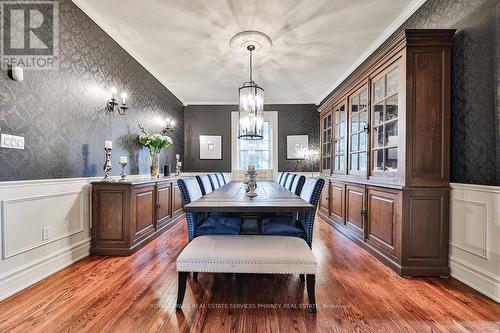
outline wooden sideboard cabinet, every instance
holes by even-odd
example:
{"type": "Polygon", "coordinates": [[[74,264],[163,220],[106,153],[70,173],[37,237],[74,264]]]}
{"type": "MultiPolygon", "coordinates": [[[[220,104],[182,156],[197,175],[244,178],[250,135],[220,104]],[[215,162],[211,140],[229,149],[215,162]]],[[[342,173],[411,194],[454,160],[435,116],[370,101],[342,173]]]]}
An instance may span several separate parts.
{"type": "Polygon", "coordinates": [[[326,221],[373,254],[392,269],[404,276],[432,276],[449,274],[448,258],[450,138],[450,95],[451,51],[455,30],[422,29],[411,29],[403,31],[387,44],[338,88],[334,94],[320,106],[321,150],[321,162],[322,176],[327,182],[321,199],[319,213],[326,221]]]}
{"type": "Polygon", "coordinates": [[[91,253],[97,255],[129,255],[143,246],[163,232],[167,230],[182,217],[182,202],[175,178],[148,179],[135,180],[128,182],[106,182],[100,181],[92,183],[92,232],[91,253]]]}

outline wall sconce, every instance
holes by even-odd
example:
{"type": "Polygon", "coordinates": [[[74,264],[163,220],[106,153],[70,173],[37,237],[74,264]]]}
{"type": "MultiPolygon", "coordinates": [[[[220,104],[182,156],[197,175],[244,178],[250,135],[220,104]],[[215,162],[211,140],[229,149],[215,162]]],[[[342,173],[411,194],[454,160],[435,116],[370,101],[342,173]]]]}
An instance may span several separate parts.
{"type": "Polygon", "coordinates": [[[128,109],[126,102],[127,96],[127,95],[124,91],[121,95],[122,100],[122,104],[118,107],[119,103],[117,101],[116,97],[117,91],[116,87],[111,87],[111,92],[112,96],[110,100],[108,101],[106,109],[110,112],[114,112],[116,108],[117,112],[121,115],[124,115],[126,110],[128,109]]]}
{"type": "Polygon", "coordinates": [[[164,134],[165,133],[167,132],[171,132],[173,131],[176,124],[176,121],[174,119],[168,118],[166,119],[166,123],[163,129],[164,134]]]}

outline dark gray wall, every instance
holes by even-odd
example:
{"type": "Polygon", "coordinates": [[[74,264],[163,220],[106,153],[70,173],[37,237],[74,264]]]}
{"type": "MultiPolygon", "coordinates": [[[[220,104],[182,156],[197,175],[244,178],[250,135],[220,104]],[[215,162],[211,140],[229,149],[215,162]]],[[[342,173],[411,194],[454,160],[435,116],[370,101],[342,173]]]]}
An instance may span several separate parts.
{"type": "MultiPolygon", "coordinates": [[[[184,170],[193,172],[202,171],[222,171],[227,172],[231,171],[231,112],[237,110],[237,105],[190,105],[185,108],[185,147],[184,170]],[[223,135],[223,160],[199,160],[199,135],[223,135]]],[[[286,160],[286,135],[309,134],[309,145],[311,149],[319,149],[319,115],[315,104],[280,104],[278,105],[265,105],[265,111],[278,111],[278,157],[279,171],[309,171],[310,167],[302,160],[286,160]]]]}
{"type": "Polygon", "coordinates": [[[101,175],[104,162],[103,147],[105,139],[114,141],[112,158],[115,176],[119,174],[118,160],[120,155],[128,155],[130,163],[127,169],[134,174],[149,172],[150,159],[147,150],[137,145],[138,122],[153,132],[160,130],[159,120],[172,116],[178,121],[178,128],[173,135],[174,145],[169,151],[162,154],[161,162],[168,160],[173,163],[176,153],[183,153],[183,104],[81,11],[78,7],[68,0],[60,0],[60,48],[59,53],[60,71],[25,71],[24,82],[16,82],[8,78],[6,71],[0,71],[0,132],[25,137],[26,150],[0,149],[0,181],[92,176],[101,175]],[[109,89],[114,85],[130,94],[130,108],[124,117],[104,111],[109,89]]]}
{"type": "Polygon", "coordinates": [[[456,28],[452,58],[452,106],[451,129],[451,182],[493,185],[500,185],[500,96],[500,76],[499,72],[500,56],[500,30],[498,21],[500,20],[500,2],[496,0],[428,0],[416,13],[409,18],[395,34],[405,28],[456,28]]]}

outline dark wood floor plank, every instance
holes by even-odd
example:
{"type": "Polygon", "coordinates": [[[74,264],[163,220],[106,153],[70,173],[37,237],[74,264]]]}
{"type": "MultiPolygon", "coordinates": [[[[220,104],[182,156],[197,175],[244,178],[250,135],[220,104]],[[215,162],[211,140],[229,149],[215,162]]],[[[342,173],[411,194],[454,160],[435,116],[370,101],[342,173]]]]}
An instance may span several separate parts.
{"type": "Polygon", "coordinates": [[[319,313],[315,316],[299,306],[307,304],[307,292],[298,275],[262,275],[240,274],[234,281],[229,274],[199,274],[199,283],[188,278],[183,312],[176,312],[177,278],[175,259],[187,242],[184,221],[130,257],[88,257],[0,303],[0,332],[237,332],[479,332],[500,332],[500,305],[453,278],[431,278],[403,279],[320,219],[316,226],[313,250],[320,264],[316,280],[316,296],[319,313]]]}

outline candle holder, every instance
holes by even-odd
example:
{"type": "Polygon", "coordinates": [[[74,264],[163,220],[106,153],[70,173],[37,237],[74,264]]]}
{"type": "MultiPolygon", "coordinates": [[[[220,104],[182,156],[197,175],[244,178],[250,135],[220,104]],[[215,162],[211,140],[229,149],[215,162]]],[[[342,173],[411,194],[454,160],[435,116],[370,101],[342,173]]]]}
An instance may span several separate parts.
{"type": "Polygon", "coordinates": [[[127,181],[127,175],[125,169],[125,168],[127,164],[126,162],[121,162],[120,164],[122,169],[121,173],[121,177],[120,181],[127,181]]]}
{"type": "Polygon", "coordinates": [[[104,148],[106,153],[106,160],[104,166],[103,165],[104,176],[103,180],[106,181],[112,181],[111,175],[112,171],[111,154],[112,149],[110,148],[104,148]]]}
{"type": "Polygon", "coordinates": [[[257,192],[256,194],[255,190],[257,187],[257,183],[256,179],[257,173],[254,171],[249,171],[246,173],[246,177],[244,181],[245,187],[245,191],[246,191],[245,195],[249,197],[253,197],[257,196],[257,192]]]}

